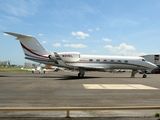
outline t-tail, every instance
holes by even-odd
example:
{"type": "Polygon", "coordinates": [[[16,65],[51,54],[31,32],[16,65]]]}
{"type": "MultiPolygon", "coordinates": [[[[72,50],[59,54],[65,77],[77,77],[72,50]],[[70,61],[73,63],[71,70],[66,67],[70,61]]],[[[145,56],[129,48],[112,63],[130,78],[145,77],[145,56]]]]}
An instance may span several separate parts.
{"type": "Polygon", "coordinates": [[[19,40],[25,55],[25,58],[27,59],[31,58],[29,59],[41,59],[48,58],[47,52],[36,39],[36,38],[32,36],[19,34],[10,32],[4,32],[4,33],[17,37],[16,39],[19,40]]]}

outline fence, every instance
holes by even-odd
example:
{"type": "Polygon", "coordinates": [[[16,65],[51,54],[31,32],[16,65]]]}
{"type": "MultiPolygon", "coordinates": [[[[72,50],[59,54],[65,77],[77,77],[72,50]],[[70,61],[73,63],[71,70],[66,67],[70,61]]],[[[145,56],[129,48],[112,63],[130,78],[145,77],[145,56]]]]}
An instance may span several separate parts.
{"type": "Polygon", "coordinates": [[[66,115],[67,113],[66,117],[70,117],[70,111],[79,111],[94,110],[151,110],[160,109],[160,106],[133,106],[129,107],[0,107],[0,111],[66,111],[66,115]]]}

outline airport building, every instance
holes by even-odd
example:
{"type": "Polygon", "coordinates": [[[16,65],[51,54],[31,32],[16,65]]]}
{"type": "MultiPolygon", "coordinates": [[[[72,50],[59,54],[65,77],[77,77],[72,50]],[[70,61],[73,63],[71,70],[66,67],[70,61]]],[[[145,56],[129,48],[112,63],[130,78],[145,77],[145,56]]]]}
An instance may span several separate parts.
{"type": "Polygon", "coordinates": [[[25,62],[24,64],[24,68],[29,68],[27,69],[35,68],[40,65],[37,63],[25,62]]]}
{"type": "Polygon", "coordinates": [[[24,67],[30,69],[32,68],[32,63],[28,62],[25,62],[24,67]]]}
{"type": "Polygon", "coordinates": [[[0,61],[0,66],[7,66],[8,65],[8,61],[0,61]]]}

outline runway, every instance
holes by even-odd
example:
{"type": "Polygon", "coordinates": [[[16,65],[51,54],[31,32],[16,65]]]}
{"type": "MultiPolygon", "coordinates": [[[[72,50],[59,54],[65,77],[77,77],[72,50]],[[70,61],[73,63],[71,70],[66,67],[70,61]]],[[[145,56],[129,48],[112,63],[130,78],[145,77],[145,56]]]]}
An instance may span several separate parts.
{"type": "MultiPolygon", "coordinates": [[[[77,72],[51,72],[53,73],[43,74],[21,73],[0,73],[0,107],[114,107],[137,106],[156,106],[160,105],[160,81],[159,79],[160,75],[156,74],[148,74],[148,78],[142,78],[142,74],[137,74],[135,78],[130,78],[130,73],[119,73],[115,74],[106,72],[86,72],[85,76],[82,80],[77,77],[77,72]]],[[[120,110],[122,111],[80,111],[72,112],[70,116],[77,117],[102,117],[125,116],[152,117],[156,112],[160,112],[156,110],[130,111],[126,111],[120,110]]],[[[65,113],[64,115],[63,112],[0,112],[0,117],[10,116],[8,117],[16,116],[51,117],[65,117],[65,113]]]]}

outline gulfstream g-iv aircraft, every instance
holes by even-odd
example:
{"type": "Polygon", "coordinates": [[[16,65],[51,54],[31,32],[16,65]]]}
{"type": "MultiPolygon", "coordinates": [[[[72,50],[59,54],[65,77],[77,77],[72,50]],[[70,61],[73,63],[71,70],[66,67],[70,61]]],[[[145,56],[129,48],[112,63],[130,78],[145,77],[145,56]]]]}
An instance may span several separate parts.
{"type": "MultiPolygon", "coordinates": [[[[85,74],[85,71],[105,71],[109,69],[130,69],[132,70],[131,75],[131,77],[135,77],[135,75],[138,71],[139,70],[145,71],[149,69],[153,69],[157,67],[156,65],[152,63],[147,61],[142,57],[135,57],[119,56],[115,56],[95,55],[83,55],[78,52],[59,52],[61,53],[55,52],[50,52],[46,51],[36,39],[35,37],[29,35],[25,35],[9,32],[4,32],[4,33],[17,37],[17,40],[19,40],[25,55],[25,59],[31,60],[37,62],[51,65],[61,67],[67,68],[75,70],[79,70],[78,77],[82,78],[85,74]]],[[[145,73],[144,71],[143,78],[145,78],[147,77],[145,73]]]]}

